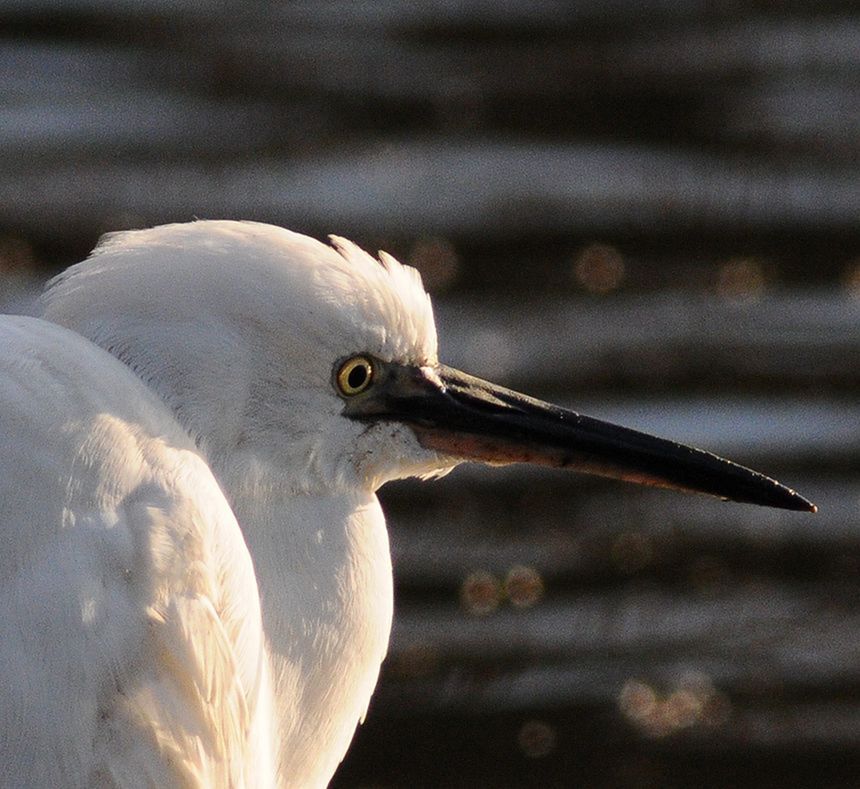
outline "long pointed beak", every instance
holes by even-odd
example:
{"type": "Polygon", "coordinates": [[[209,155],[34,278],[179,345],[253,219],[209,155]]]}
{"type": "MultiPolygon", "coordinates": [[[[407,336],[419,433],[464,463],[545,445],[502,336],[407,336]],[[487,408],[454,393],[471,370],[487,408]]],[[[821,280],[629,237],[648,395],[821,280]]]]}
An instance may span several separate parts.
{"type": "Polygon", "coordinates": [[[767,476],[707,452],[589,417],[524,395],[442,365],[430,369],[386,364],[379,379],[366,396],[346,404],[344,415],[363,420],[395,420],[410,424],[422,446],[455,458],[498,464],[526,462],[566,468],[643,484],[703,493],[735,501],[799,511],[816,512],[815,504],[767,476]]]}

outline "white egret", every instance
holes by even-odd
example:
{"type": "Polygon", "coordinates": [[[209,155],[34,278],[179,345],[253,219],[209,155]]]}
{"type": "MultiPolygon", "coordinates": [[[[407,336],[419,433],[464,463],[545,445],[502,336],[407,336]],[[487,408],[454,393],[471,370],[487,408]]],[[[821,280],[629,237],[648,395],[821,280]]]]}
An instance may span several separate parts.
{"type": "Polygon", "coordinates": [[[110,235],[86,261],[54,279],[44,296],[44,320],[6,316],[0,322],[0,580],[2,591],[0,784],[7,786],[322,786],[331,778],[366,710],[388,642],[392,613],[392,578],[386,527],[374,491],[393,477],[440,475],[463,460],[544,463],[788,509],[813,510],[811,503],[772,480],[712,455],[577,415],[441,366],[430,302],[416,272],[382,253],[377,261],[346,240],[332,237],[331,246],[282,229],[255,223],[206,221],[110,235]]]}

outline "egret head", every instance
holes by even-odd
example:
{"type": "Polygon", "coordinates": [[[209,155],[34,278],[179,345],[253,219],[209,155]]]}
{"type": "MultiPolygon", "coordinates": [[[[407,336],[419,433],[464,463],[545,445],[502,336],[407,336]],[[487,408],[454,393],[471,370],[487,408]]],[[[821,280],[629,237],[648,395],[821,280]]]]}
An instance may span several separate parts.
{"type": "Polygon", "coordinates": [[[439,475],[465,459],[497,464],[523,461],[562,466],[648,484],[700,491],[727,498],[795,509],[811,509],[808,501],[768,478],[706,453],[585,417],[480,380],[439,364],[432,308],[417,273],[382,252],[378,261],[348,241],[332,236],[330,246],[274,226],[245,222],[205,221],[109,235],[89,258],[52,281],[45,295],[45,317],[81,333],[125,361],[163,397],[209,458],[216,473],[233,466],[266,470],[296,491],[360,486],[372,490],[394,477],[439,475]]]}
{"type": "Polygon", "coordinates": [[[252,222],[200,221],[106,235],[88,259],[51,281],[43,298],[45,318],[81,333],[131,366],[169,405],[217,470],[238,462],[281,476],[283,485],[306,489],[358,484],[374,488],[395,477],[441,473],[456,462],[419,445],[413,431],[399,422],[354,420],[343,413],[356,394],[349,387],[365,369],[358,364],[347,377],[339,374],[350,359],[369,358],[367,389],[376,390],[382,363],[429,370],[437,364],[437,339],[431,304],[417,272],[381,252],[378,261],[345,239],[332,237],[330,245],[278,227],[252,222]]]}

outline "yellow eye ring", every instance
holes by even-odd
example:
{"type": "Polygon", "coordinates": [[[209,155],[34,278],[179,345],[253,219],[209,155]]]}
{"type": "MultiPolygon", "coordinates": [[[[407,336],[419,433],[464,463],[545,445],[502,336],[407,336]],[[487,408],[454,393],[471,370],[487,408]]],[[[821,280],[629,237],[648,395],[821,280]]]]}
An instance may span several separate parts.
{"type": "Polygon", "coordinates": [[[359,355],[348,359],[341,365],[336,375],[336,382],[338,390],[345,396],[355,396],[366,390],[370,385],[373,379],[374,369],[372,361],[365,356],[359,355]]]}

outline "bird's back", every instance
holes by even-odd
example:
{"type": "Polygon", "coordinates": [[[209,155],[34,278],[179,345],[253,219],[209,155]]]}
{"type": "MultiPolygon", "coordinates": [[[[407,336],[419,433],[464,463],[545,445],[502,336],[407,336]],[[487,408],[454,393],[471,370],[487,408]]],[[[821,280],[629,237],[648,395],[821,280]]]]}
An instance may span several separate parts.
{"type": "Polygon", "coordinates": [[[265,785],[271,773],[268,669],[253,567],[237,523],[211,472],[171,414],[126,366],[76,334],[37,319],[4,316],[0,318],[0,628],[0,786],[265,785]]]}

